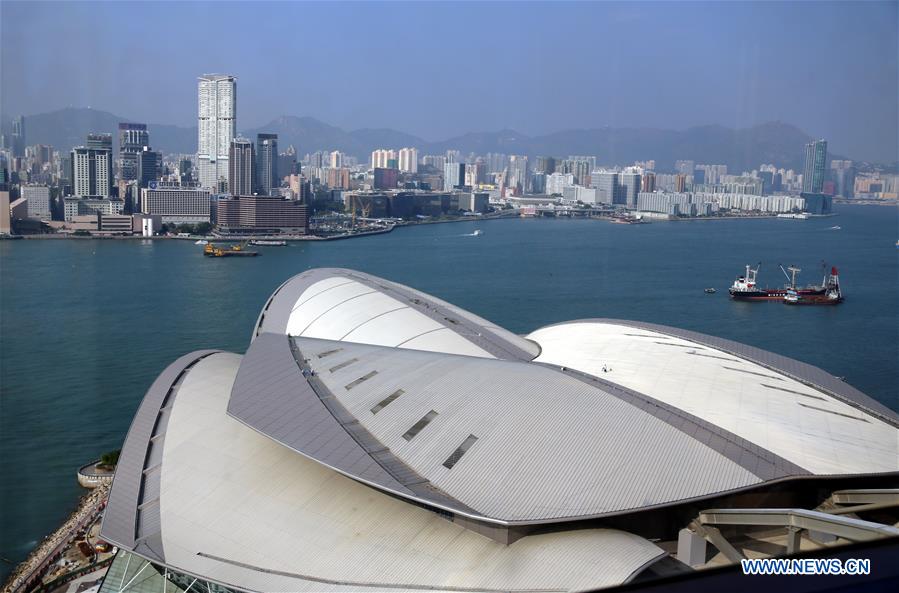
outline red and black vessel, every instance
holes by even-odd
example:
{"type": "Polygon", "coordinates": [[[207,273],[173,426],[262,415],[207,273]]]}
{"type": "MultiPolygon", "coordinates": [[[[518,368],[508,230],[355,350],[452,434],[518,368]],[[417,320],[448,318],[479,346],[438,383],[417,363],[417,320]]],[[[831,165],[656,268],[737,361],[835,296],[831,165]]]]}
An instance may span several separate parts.
{"type": "Polygon", "coordinates": [[[760,288],[757,284],[757,277],[759,266],[754,269],[747,265],[745,274],[738,277],[729,289],[730,296],[735,300],[748,301],[783,301],[785,296],[791,291],[800,296],[816,297],[825,295],[826,285],[810,285],[800,288],[796,287],[796,274],[802,270],[792,265],[786,270],[781,266],[782,270],[789,280],[789,284],[781,288],[760,288]],[[786,274],[788,269],[791,274],[786,274]]]}

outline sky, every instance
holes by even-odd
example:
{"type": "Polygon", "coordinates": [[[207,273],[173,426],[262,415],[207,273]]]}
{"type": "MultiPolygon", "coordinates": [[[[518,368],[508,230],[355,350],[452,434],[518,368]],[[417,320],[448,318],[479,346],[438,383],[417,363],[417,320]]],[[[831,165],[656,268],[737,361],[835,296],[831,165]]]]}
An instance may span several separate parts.
{"type": "Polygon", "coordinates": [[[435,141],[470,132],[512,129],[530,136],[572,128],[641,127],[680,129],[712,123],[737,128],[779,120],[829,140],[830,151],[858,159],[897,160],[899,81],[899,2],[569,2],[365,2],[20,2],[0,1],[0,109],[5,117],[35,114],[69,106],[101,109],[135,121],[196,125],[196,76],[214,71],[238,76],[238,129],[259,127],[281,115],[311,116],[344,129],[392,128],[435,141]]]}

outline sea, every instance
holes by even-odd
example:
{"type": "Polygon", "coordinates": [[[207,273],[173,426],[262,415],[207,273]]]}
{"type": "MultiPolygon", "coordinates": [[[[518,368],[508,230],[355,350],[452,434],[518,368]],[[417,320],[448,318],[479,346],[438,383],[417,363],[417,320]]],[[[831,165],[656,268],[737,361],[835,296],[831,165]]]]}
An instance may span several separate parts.
{"type": "Polygon", "coordinates": [[[290,276],[315,267],[345,267],[364,271],[428,292],[521,334],[564,320],[601,317],[648,321],[690,329],[743,342],[819,366],[899,411],[899,226],[895,207],[848,205],[835,207],[836,216],[803,220],[770,218],[680,221],[628,226],[586,219],[511,219],[402,226],[387,234],[336,241],[294,243],[286,247],[260,247],[261,258],[204,258],[201,246],[185,240],[0,240],[0,578],[67,517],[83,492],[76,482],[76,468],[121,445],[142,395],[160,371],[182,353],[210,347],[243,353],[247,347],[254,323],[269,294],[290,276]],[[726,290],[747,264],[760,265],[759,283],[777,287],[786,281],[778,265],[801,267],[800,281],[820,283],[826,268],[838,266],[846,302],[836,307],[790,307],[777,302],[732,302],[726,290]]]}

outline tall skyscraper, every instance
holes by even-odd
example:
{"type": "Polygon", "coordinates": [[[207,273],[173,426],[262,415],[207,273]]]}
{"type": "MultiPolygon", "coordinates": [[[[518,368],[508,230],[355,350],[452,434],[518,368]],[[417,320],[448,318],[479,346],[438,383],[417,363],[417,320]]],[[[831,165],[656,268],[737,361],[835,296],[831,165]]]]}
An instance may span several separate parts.
{"type": "Polygon", "coordinates": [[[162,155],[158,152],[151,150],[149,146],[144,146],[141,151],[137,155],[137,179],[141,188],[145,188],[149,186],[150,182],[158,180],[162,173],[162,155]]]}
{"type": "Polygon", "coordinates": [[[198,148],[197,155],[199,184],[203,187],[215,189],[219,180],[230,175],[228,159],[231,142],[236,134],[236,77],[228,75],[210,74],[198,77],[198,148]]]}
{"type": "Polygon", "coordinates": [[[404,148],[399,151],[398,160],[399,169],[404,172],[417,173],[418,159],[418,152],[416,148],[404,148]]]}
{"type": "Polygon", "coordinates": [[[228,162],[229,166],[228,181],[228,191],[234,196],[252,196],[256,185],[255,180],[255,171],[256,163],[254,145],[248,138],[235,138],[230,142],[228,162]]]}
{"type": "Polygon", "coordinates": [[[450,191],[457,187],[464,185],[465,179],[465,166],[463,163],[453,162],[446,162],[444,168],[444,191],[450,191]]]}
{"type": "Polygon", "coordinates": [[[280,186],[280,179],[278,173],[278,149],[277,134],[265,133],[257,133],[256,152],[256,176],[259,195],[274,196],[280,186]]]}
{"type": "Polygon", "coordinates": [[[24,116],[17,116],[12,122],[11,145],[13,156],[20,157],[24,156],[27,143],[25,133],[25,120],[24,116]]]}
{"type": "Polygon", "coordinates": [[[112,151],[104,148],[75,147],[71,153],[71,176],[73,187],[73,195],[78,197],[89,196],[96,196],[107,197],[111,194],[113,178],[112,165],[112,151]]]}
{"type": "Polygon", "coordinates": [[[825,169],[827,150],[827,140],[819,139],[806,144],[805,149],[805,162],[803,172],[802,191],[808,193],[822,193],[825,177],[825,169]]]}
{"type": "Polygon", "coordinates": [[[89,133],[87,136],[87,140],[86,147],[92,149],[107,150],[112,154],[112,135],[107,133],[89,133]]]}
{"type": "Polygon", "coordinates": [[[842,197],[851,198],[854,194],[855,169],[851,160],[833,160],[831,163],[831,177],[835,185],[835,194],[842,197]]]}
{"type": "Polygon", "coordinates": [[[122,180],[129,181],[138,179],[139,155],[145,147],[150,146],[146,124],[136,123],[119,123],[118,127],[119,133],[119,175],[122,180]]]}

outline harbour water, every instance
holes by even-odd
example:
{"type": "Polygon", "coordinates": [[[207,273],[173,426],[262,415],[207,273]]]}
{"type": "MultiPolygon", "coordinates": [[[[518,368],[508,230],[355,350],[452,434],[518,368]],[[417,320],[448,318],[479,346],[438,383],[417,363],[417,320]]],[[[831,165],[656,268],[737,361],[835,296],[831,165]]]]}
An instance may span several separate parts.
{"type": "MultiPolygon", "coordinates": [[[[645,225],[616,225],[590,220],[521,219],[405,227],[388,234],[335,242],[306,242],[284,247],[258,247],[264,257],[208,259],[193,241],[0,241],[0,557],[15,563],[70,513],[80,492],[74,474],[79,465],[121,445],[139,400],[156,375],[172,360],[193,349],[214,347],[241,352],[246,348],[257,314],[272,291],[289,276],[313,267],[333,266],[355,268],[415,287],[472,311],[520,334],[562,320],[593,317],[634,319],[672,325],[737,340],[820,366],[894,409],[899,409],[899,258],[896,209],[876,206],[841,206],[835,218],[803,220],[777,219],[661,222],[645,225]],[[776,264],[798,264],[803,282],[821,282],[821,260],[839,267],[846,301],[838,307],[788,307],[778,303],[736,303],[729,300],[726,289],[745,265],[761,262],[760,283],[779,286],[785,280],[776,264]]],[[[2,577],[13,567],[0,560],[2,577]]]]}

